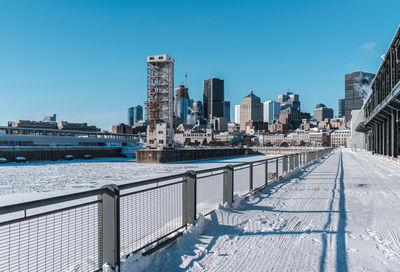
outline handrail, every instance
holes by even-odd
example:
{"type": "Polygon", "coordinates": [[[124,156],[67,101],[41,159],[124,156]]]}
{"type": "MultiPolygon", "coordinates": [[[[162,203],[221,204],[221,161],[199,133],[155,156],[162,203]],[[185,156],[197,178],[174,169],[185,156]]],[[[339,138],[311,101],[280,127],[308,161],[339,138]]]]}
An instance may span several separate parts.
{"type": "Polygon", "coordinates": [[[131,189],[134,188],[147,185],[156,184],[160,182],[162,182],[179,178],[182,178],[186,176],[186,174],[185,173],[181,173],[179,174],[169,175],[169,176],[153,178],[140,181],[132,183],[129,183],[118,185],[118,188],[121,190],[131,189]]]}
{"type": "Polygon", "coordinates": [[[6,206],[0,206],[0,215],[31,209],[37,208],[45,206],[59,204],[65,202],[71,201],[84,198],[100,195],[107,190],[103,188],[86,191],[74,193],[53,197],[37,200],[8,205],[6,206]]]}
{"type": "MultiPolygon", "coordinates": [[[[40,244],[48,238],[52,243],[45,243],[44,248],[48,245],[52,247],[65,237],[73,237],[74,245],[79,244],[83,234],[92,244],[85,245],[87,249],[96,248],[94,270],[100,269],[104,263],[108,263],[114,268],[120,264],[120,255],[133,253],[145,248],[181,229],[189,224],[193,224],[197,218],[198,213],[208,214],[215,210],[215,193],[219,194],[217,202],[232,206],[235,191],[235,182],[240,181],[239,186],[244,186],[243,182],[248,183],[245,195],[261,189],[277,181],[329,153],[333,148],[272,157],[238,164],[193,171],[118,185],[112,184],[96,189],[10,205],[0,207],[0,215],[4,216],[0,224],[3,229],[0,238],[9,248],[15,239],[22,239],[24,243],[28,242],[36,243],[38,249],[40,244]],[[260,170],[264,176],[255,180],[255,168],[260,169],[258,165],[264,165],[265,169],[260,170]],[[222,191],[212,192],[213,188],[211,184],[215,186],[222,186],[222,191]],[[233,177],[237,174],[248,176],[244,179],[237,179],[233,177]],[[47,208],[36,210],[28,215],[26,211],[46,206],[47,208]],[[156,214],[166,212],[166,216],[158,218],[156,214]],[[241,169],[250,169],[245,172],[240,172],[241,169]],[[13,216],[15,212],[24,213],[13,216]],[[209,191],[214,196],[208,197],[209,191]],[[215,180],[214,176],[222,176],[215,180]],[[46,239],[39,239],[40,235],[46,239]],[[75,201],[85,199],[78,203],[75,201]],[[272,166],[272,171],[268,170],[272,166]],[[63,204],[59,206],[49,206],[63,204]]],[[[0,252],[0,259],[6,262],[14,251],[10,250],[0,252]]],[[[15,254],[19,256],[26,253],[19,249],[15,254]]],[[[83,263],[73,261],[73,265],[79,265],[83,263]]],[[[70,250],[72,245],[68,244],[64,246],[70,250]]],[[[84,258],[94,257],[87,253],[84,258]]],[[[37,258],[38,252],[32,254],[37,258]]],[[[24,267],[29,271],[29,265],[24,267]]]]}
{"type": "MultiPolygon", "coordinates": [[[[100,195],[104,192],[104,188],[95,189],[81,192],[74,193],[37,200],[25,202],[3,206],[0,206],[0,215],[31,209],[37,208],[45,206],[58,204],[63,202],[72,201],[77,199],[100,195]]],[[[143,180],[137,182],[129,183],[118,185],[118,187],[121,191],[123,190],[130,189],[147,185],[155,184],[166,181],[185,177],[186,175],[184,172],[179,174],[169,175],[167,176],[154,178],[143,180]]],[[[233,165],[234,168],[256,163],[270,161],[286,157],[289,155],[284,155],[282,156],[277,156],[269,158],[238,164],[233,165]]],[[[210,172],[215,171],[223,170],[227,167],[223,166],[224,167],[217,167],[194,171],[197,174],[201,174],[210,172]]]]}

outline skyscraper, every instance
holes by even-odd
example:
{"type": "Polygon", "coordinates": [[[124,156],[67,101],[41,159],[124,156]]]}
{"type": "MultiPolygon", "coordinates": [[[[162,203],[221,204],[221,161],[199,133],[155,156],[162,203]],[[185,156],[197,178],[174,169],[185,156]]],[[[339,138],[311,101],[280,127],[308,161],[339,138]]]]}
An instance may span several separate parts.
{"type": "Polygon", "coordinates": [[[146,105],[148,125],[147,128],[147,146],[153,148],[161,146],[164,147],[173,147],[173,141],[174,137],[173,124],[174,80],[174,58],[166,54],[161,55],[147,56],[147,98],[146,105]]]}
{"type": "Polygon", "coordinates": [[[370,85],[372,81],[375,76],[375,74],[365,72],[357,71],[359,72],[354,72],[350,74],[345,74],[345,111],[346,123],[351,117],[351,110],[357,110],[361,109],[364,103],[368,98],[371,91],[370,85]]]}
{"type": "Polygon", "coordinates": [[[338,117],[344,117],[345,115],[345,99],[339,99],[338,102],[338,117]]]}
{"type": "Polygon", "coordinates": [[[284,124],[290,125],[295,128],[301,123],[301,110],[300,106],[299,95],[298,94],[294,94],[290,92],[286,92],[283,94],[278,96],[278,100],[281,106],[280,118],[280,122],[284,124]]]}
{"type": "Polygon", "coordinates": [[[188,87],[187,89],[184,85],[180,85],[179,87],[175,89],[175,114],[176,118],[179,118],[181,123],[186,124],[187,124],[187,119],[190,101],[189,100],[188,87]]]}
{"type": "Polygon", "coordinates": [[[245,130],[245,123],[251,121],[262,121],[263,119],[263,105],[261,102],[260,98],[255,95],[254,94],[251,90],[250,94],[243,98],[243,102],[240,105],[240,128],[241,130],[245,130]]]}
{"type": "Polygon", "coordinates": [[[317,104],[317,105],[314,111],[314,119],[319,120],[317,121],[322,121],[327,118],[332,119],[333,117],[333,109],[329,108],[328,108],[323,104],[317,104]]]}
{"type": "Polygon", "coordinates": [[[210,120],[216,117],[224,117],[224,80],[219,79],[214,77],[203,81],[203,95],[204,117],[210,120]]]}
{"type": "Polygon", "coordinates": [[[188,123],[193,125],[202,124],[200,125],[204,125],[208,122],[204,118],[203,106],[201,101],[193,101],[191,108],[191,113],[188,119],[188,123]]]}
{"type": "Polygon", "coordinates": [[[279,103],[275,101],[267,101],[263,103],[263,121],[266,122],[271,123],[273,120],[278,121],[279,119],[280,107],[280,103],[279,103]]]}
{"type": "Polygon", "coordinates": [[[235,122],[236,124],[240,124],[240,105],[235,105],[235,122]]]}
{"type": "Polygon", "coordinates": [[[143,110],[142,106],[138,105],[139,106],[135,106],[128,109],[128,122],[127,122],[129,126],[134,126],[139,120],[143,120],[143,110]]]}
{"type": "Polygon", "coordinates": [[[224,101],[223,104],[224,112],[223,116],[227,119],[228,122],[230,122],[230,101],[224,101]]]}

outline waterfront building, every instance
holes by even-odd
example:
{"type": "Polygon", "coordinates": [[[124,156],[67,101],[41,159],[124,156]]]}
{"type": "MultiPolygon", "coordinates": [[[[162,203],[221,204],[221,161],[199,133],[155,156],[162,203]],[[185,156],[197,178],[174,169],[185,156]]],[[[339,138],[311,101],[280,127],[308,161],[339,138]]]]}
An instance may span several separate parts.
{"type": "Polygon", "coordinates": [[[310,145],[315,146],[321,147],[322,146],[330,146],[330,137],[329,133],[325,132],[310,132],[309,135],[310,141],[310,145]]]}
{"type": "Polygon", "coordinates": [[[178,132],[174,134],[175,143],[176,142],[177,142],[183,145],[189,143],[193,143],[197,142],[197,143],[201,144],[205,142],[210,143],[213,139],[213,133],[212,129],[187,129],[189,130],[185,130],[182,132],[178,132]]]}
{"type": "Polygon", "coordinates": [[[174,84],[174,57],[170,55],[165,54],[161,55],[147,56],[147,95],[146,108],[148,124],[147,129],[147,146],[151,148],[164,147],[172,148],[174,140],[173,134],[174,132],[173,124],[174,84]]]}
{"type": "Polygon", "coordinates": [[[262,145],[267,145],[271,144],[277,146],[278,146],[283,142],[285,141],[285,135],[283,134],[264,134],[262,140],[262,145]]]}
{"type": "Polygon", "coordinates": [[[58,129],[62,130],[81,131],[85,131],[100,132],[101,130],[95,126],[94,125],[90,126],[89,127],[87,123],[70,123],[66,121],[61,121],[57,123],[57,125],[58,129]]]}
{"type": "Polygon", "coordinates": [[[100,132],[100,129],[95,126],[90,126],[89,127],[87,123],[70,123],[66,121],[55,122],[53,121],[47,122],[49,121],[36,121],[22,120],[18,120],[14,122],[9,122],[9,126],[12,127],[16,128],[39,129],[43,129],[66,130],[88,132],[92,131],[93,132],[100,132]]]}
{"type": "Polygon", "coordinates": [[[310,135],[307,133],[301,133],[295,132],[297,133],[291,133],[287,135],[286,134],[285,141],[291,146],[298,146],[302,144],[302,143],[305,145],[309,145],[310,143],[310,135]]]}
{"type": "Polygon", "coordinates": [[[342,146],[347,147],[347,141],[350,136],[350,130],[348,129],[339,129],[341,130],[337,130],[331,133],[331,146],[334,147],[342,146]]]}

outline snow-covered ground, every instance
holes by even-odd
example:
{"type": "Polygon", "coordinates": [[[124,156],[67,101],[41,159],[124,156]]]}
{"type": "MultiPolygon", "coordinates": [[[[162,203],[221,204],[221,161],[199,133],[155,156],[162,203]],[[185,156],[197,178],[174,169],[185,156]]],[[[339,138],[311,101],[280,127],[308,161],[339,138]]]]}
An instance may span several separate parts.
{"type": "Polygon", "coordinates": [[[146,257],[134,255],[123,262],[122,271],[354,271],[400,271],[400,165],[392,161],[376,157],[364,152],[353,152],[347,149],[341,149],[336,151],[321,163],[316,163],[304,169],[293,179],[276,184],[236,204],[236,209],[221,206],[207,219],[201,218],[198,226],[192,228],[173,244],[146,257]]]}
{"type": "Polygon", "coordinates": [[[208,160],[202,160],[194,162],[186,162],[159,164],[142,164],[136,163],[134,159],[120,158],[102,158],[90,160],[59,161],[53,162],[49,161],[43,162],[11,163],[0,165],[0,206],[16,202],[25,201],[34,199],[59,195],[60,193],[73,192],[96,188],[113,183],[117,184],[128,183],[146,179],[180,173],[190,170],[197,170],[217,167],[229,164],[241,163],[263,159],[268,157],[261,155],[254,156],[246,156],[208,160]]]}

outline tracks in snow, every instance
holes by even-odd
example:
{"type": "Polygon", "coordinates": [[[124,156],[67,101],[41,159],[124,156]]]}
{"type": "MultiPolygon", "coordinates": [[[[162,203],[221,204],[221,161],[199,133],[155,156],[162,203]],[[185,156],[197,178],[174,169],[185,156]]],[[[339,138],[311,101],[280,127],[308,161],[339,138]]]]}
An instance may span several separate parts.
{"type": "Polygon", "coordinates": [[[326,271],[400,271],[400,200],[400,166],[393,162],[372,156],[363,151],[355,153],[345,149],[341,149],[336,151],[323,161],[305,168],[292,180],[274,185],[249,197],[240,211],[221,207],[211,214],[211,220],[204,234],[189,242],[175,244],[152,256],[161,260],[159,267],[152,261],[154,271],[326,271]]]}

